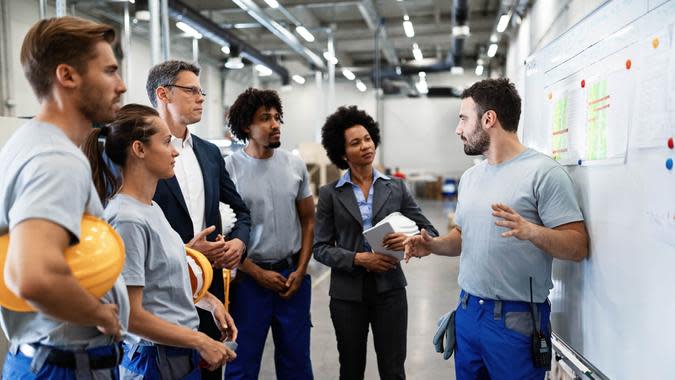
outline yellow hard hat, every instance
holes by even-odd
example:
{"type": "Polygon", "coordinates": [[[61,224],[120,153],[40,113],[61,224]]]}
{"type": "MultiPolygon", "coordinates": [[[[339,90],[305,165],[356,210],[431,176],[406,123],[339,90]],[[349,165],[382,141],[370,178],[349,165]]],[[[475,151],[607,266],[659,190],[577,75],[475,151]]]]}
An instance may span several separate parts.
{"type": "MultiPolygon", "coordinates": [[[[80,243],[67,248],[63,254],[74,276],[82,287],[99,299],[112,288],[122,271],[125,261],[125,253],[123,241],[114,229],[103,220],[93,216],[85,214],[82,219],[81,224],[80,243]]],[[[35,310],[25,300],[17,296],[6,287],[4,277],[4,268],[10,239],[9,234],[0,237],[0,304],[8,309],[19,312],[29,312],[35,310]]]]}
{"type": "Polygon", "coordinates": [[[194,301],[194,303],[198,303],[208,291],[213,279],[213,270],[211,264],[205,256],[200,252],[186,246],[185,248],[187,256],[191,287],[194,301]]]}

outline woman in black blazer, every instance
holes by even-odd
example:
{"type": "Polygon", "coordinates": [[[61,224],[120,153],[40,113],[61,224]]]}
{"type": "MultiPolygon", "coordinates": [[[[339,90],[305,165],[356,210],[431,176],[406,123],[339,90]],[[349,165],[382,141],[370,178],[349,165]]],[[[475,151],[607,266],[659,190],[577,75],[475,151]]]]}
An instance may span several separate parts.
{"type": "MultiPolygon", "coordinates": [[[[439,234],[421,211],[401,180],[386,176],[374,169],[372,165],[380,138],[377,123],[365,112],[352,106],[340,108],[327,119],[322,129],[322,143],[331,161],[342,169],[348,169],[339,180],[321,188],[317,209],[313,250],[315,259],[331,267],[330,302],[331,317],[336,333],[340,365],[340,379],[364,379],[368,330],[371,326],[381,379],[405,379],[405,368],[407,325],[407,301],[405,288],[407,284],[399,262],[392,257],[373,252],[364,239],[363,231],[376,224],[392,212],[399,212],[415,222],[420,229],[426,229],[433,237],[439,234]]],[[[389,249],[402,250],[406,234],[396,233],[386,237],[384,243],[389,249]]]]}

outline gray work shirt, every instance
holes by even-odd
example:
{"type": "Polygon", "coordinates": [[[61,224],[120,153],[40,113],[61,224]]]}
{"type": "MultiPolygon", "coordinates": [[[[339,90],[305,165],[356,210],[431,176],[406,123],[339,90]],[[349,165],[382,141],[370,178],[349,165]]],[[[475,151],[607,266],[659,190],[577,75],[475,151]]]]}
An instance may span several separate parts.
{"type": "MultiPolygon", "coordinates": [[[[0,235],[5,234],[20,223],[29,219],[43,219],[59,225],[71,234],[74,244],[79,241],[81,220],[84,212],[101,218],[102,206],[92,182],[91,168],[87,159],[62,130],[53,125],[31,120],[17,130],[0,151],[0,230],[0,235]]],[[[0,313],[3,331],[13,344],[34,343],[71,348],[84,348],[112,344],[112,336],[104,335],[92,326],[85,327],[50,318],[40,312],[20,313],[1,308],[0,313]]],[[[112,289],[102,298],[102,302],[118,304],[121,324],[125,331],[128,324],[129,304],[126,288],[120,276],[112,289]]]]}
{"type": "MultiPolygon", "coordinates": [[[[110,200],[103,215],[118,232],[124,241],[126,252],[126,260],[122,274],[127,286],[143,286],[143,308],[150,313],[170,323],[196,330],[199,325],[199,317],[193,301],[186,254],[183,242],[178,234],[171,227],[160,207],[153,200],[152,205],[144,204],[124,194],[118,194],[110,200]]],[[[130,333],[126,339],[130,343],[151,344],[130,333]]]]}
{"type": "Polygon", "coordinates": [[[533,298],[535,302],[542,302],[548,297],[549,291],[553,286],[551,279],[552,257],[529,241],[521,241],[514,237],[505,238],[500,235],[510,229],[495,225],[496,217],[492,216],[491,204],[504,203],[530,222],[550,228],[554,228],[567,223],[582,221],[583,217],[574,190],[572,180],[563,168],[551,158],[528,148],[513,159],[492,166],[486,160],[466,171],[460,180],[456,216],[456,222],[462,230],[462,249],[460,260],[459,285],[469,293],[483,298],[530,302],[529,277],[533,277],[533,298]]]}
{"type": "Polygon", "coordinates": [[[257,263],[273,263],[287,258],[301,250],[301,227],[296,202],[311,196],[309,185],[309,176],[304,162],[299,158],[282,149],[275,149],[272,157],[265,159],[255,159],[241,150],[225,158],[226,168],[237,189],[250,211],[252,220],[251,233],[248,249],[248,258],[257,263]]]}

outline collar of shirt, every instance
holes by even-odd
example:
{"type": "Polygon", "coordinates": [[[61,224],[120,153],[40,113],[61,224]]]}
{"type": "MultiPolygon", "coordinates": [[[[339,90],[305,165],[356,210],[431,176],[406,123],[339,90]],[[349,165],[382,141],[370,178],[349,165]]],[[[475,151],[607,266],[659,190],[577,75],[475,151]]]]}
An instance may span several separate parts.
{"type": "Polygon", "coordinates": [[[173,136],[171,137],[171,141],[172,145],[180,151],[187,146],[188,146],[193,149],[193,140],[191,136],[191,133],[188,131],[185,139],[180,138],[173,136]]]}
{"type": "MultiPolygon", "coordinates": [[[[340,178],[335,186],[337,188],[341,187],[348,183],[352,185],[353,186],[357,186],[352,182],[351,177],[350,170],[347,170],[340,178]]],[[[380,172],[374,168],[373,169],[373,185],[378,179],[389,180],[390,180],[390,177],[380,172]]]]}

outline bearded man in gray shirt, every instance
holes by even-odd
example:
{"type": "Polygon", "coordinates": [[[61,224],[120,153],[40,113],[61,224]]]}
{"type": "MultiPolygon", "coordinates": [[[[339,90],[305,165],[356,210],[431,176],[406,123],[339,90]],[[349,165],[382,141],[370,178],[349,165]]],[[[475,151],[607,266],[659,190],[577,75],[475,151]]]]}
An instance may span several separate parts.
{"type": "Polygon", "coordinates": [[[516,135],[521,108],[521,100],[513,84],[507,79],[487,79],[476,83],[463,92],[458,125],[456,131],[464,143],[465,154],[484,155],[487,159],[466,171],[460,181],[456,214],[457,227],[446,236],[434,238],[425,232],[406,241],[406,257],[421,257],[433,253],[446,256],[460,256],[459,284],[462,290],[458,306],[454,316],[456,337],[455,366],[457,379],[544,379],[548,359],[538,354],[550,351],[550,304],[547,298],[552,287],[551,270],[553,258],[580,261],[588,255],[588,235],[571,179],[562,167],[551,158],[522,145],[516,135]],[[542,345],[548,345],[547,350],[541,351],[542,345]]]}

